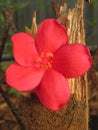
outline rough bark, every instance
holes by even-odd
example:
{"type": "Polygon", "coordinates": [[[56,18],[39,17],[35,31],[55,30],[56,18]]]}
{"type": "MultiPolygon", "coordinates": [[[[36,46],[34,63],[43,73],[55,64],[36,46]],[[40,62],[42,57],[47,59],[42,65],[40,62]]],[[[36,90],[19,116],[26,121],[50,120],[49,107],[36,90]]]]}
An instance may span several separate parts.
{"type": "MultiPolygon", "coordinates": [[[[84,74],[83,76],[73,79],[68,79],[71,92],[71,99],[67,107],[58,111],[59,112],[54,112],[47,109],[43,106],[40,103],[36,96],[33,93],[32,98],[21,97],[19,100],[20,109],[19,112],[20,116],[23,121],[25,125],[25,129],[28,130],[88,130],[88,97],[87,78],[87,74],[84,74]]],[[[66,14],[65,7],[66,9],[66,5],[64,1],[65,0],[61,0],[61,4],[59,12],[60,13],[56,12],[58,19],[62,24],[66,25],[69,37],[69,43],[76,43],[76,42],[85,44],[85,36],[84,25],[83,16],[84,0],[78,0],[75,6],[75,8],[71,9],[70,8],[66,14]]],[[[55,5],[56,9],[58,6],[55,5]]],[[[58,11],[58,9],[55,10],[58,11]]],[[[55,3],[56,5],[56,0],[55,3]]]]}

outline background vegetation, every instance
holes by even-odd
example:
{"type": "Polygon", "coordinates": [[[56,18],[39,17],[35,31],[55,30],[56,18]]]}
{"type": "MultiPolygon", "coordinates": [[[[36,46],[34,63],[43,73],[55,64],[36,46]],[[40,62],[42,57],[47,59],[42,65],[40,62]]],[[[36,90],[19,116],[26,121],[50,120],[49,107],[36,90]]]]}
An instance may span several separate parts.
{"type": "MultiPolygon", "coordinates": [[[[54,14],[51,4],[51,0],[20,0],[0,0],[0,10],[5,7],[6,8],[10,8],[8,7],[13,6],[15,9],[15,13],[14,18],[15,24],[19,32],[20,31],[24,31],[25,26],[31,27],[31,24],[32,15],[35,9],[37,12],[37,23],[39,24],[42,20],[47,18],[51,18],[55,17],[54,14]]],[[[97,0],[93,0],[92,4],[87,4],[89,3],[85,2],[85,14],[84,12],[85,22],[86,35],[87,45],[93,50],[97,47],[98,35],[97,37],[98,32],[97,28],[98,28],[98,10],[98,2],[97,0]]],[[[12,55],[11,50],[11,44],[9,40],[7,44],[6,43],[5,54],[10,55],[12,55]]],[[[1,12],[0,14],[0,32],[1,34],[4,26],[4,18],[1,12]]],[[[68,1],[68,9],[69,7],[73,8],[74,4],[73,4],[75,0],[70,0],[72,1],[68,1]]],[[[11,33],[10,31],[9,39],[10,39],[11,33]]],[[[58,0],[59,3],[60,0],[58,0]]]]}

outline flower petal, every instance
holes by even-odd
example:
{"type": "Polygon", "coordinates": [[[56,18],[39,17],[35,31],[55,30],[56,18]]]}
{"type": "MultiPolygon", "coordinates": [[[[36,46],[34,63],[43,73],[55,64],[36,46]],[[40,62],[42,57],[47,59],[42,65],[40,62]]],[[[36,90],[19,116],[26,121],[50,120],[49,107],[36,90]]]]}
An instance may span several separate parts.
{"type": "Polygon", "coordinates": [[[17,64],[18,63],[14,63],[12,64],[8,67],[8,68],[6,72],[6,80],[8,84],[17,90],[22,91],[26,91],[31,90],[37,86],[37,84],[38,86],[42,78],[44,72],[40,70],[30,67],[23,67],[17,64]]]}
{"type": "Polygon", "coordinates": [[[35,41],[36,43],[37,48],[39,52],[43,52],[41,51],[48,52],[55,52],[61,45],[66,44],[66,43],[68,39],[67,33],[65,28],[61,25],[60,24],[57,20],[53,19],[46,19],[48,20],[44,20],[41,24],[38,30],[35,41]]]}
{"type": "Polygon", "coordinates": [[[69,45],[65,45],[60,48],[54,55],[52,65],[55,70],[61,73],[67,78],[71,78],[79,76],[83,74],[91,67],[92,61],[89,49],[84,45],[80,44],[73,44],[69,45]]]}
{"type": "Polygon", "coordinates": [[[60,48],[54,55],[52,63],[53,68],[57,71],[64,75],[67,78],[73,78],[79,76],[83,74],[91,67],[92,61],[89,49],[85,46],[81,44],[73,44],[71,45],[65,45],[60,48]]]}
{"type": "Polygon", "coordinates": [[[12,36],[11,40],[13,44],[13,51],[15,59],[20,65],[27,66],[32,66],[32,65],[34,61],[38,55],[37,50],[36,50],[33,37],[32,37],[28,34],[21,32],[22,33],[18,33],[12,36]]]}
{"type": "Polygon", "coordinates": [[[69,89],[67,80],[59,73],[52,69],[49,69],[45,74],[41,83],[36,89],[36,93],[43,105],[50,109],[55,111],[61,109],[59,108],[63,108],[68,102],[70,97],[70,91],[69,89]]]}

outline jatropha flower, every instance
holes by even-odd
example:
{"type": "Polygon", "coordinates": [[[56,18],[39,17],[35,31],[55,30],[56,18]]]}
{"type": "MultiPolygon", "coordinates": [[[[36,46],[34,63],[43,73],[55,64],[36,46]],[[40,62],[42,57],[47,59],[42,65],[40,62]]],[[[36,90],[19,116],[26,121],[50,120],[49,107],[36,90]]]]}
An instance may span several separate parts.
{"type": "Polygon", "coordinates": [[[15,60],[15,62],[11,64],[8,68],[6,72],[6,80],[8,84],[17,90],[22,91],[29,91],[34,89],[36,94],[43,105],[48,108],[56,111],[57,110],[64,107],[68,102],[70,98],[70,92],[67,80],[66,78],[73,78],[81,75],[85,73],[90,67],[92,62],[89,50],[85,45],[75,43],[73,44],[68,44],[68,38],[66,29],[56,20],[54,19],[48,19],[43,21],[39,27],[38,31],[35,38],[28,34],[23,32],[18,33],[13,35],[11,39],[13,44],[13,52],[15,60]]]}

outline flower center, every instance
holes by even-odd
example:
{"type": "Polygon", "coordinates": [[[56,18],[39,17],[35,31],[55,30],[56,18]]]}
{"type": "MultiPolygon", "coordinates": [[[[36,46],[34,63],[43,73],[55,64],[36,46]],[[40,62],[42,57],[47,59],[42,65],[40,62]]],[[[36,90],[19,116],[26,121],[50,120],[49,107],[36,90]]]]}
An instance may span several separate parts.
{"type": "Polygon", "coordinates": [[[52,67],[51,62],[53,57],[53,53],[49,52],[41,52],[40,56],[37,58],[36,62],[36,66],[39,68],[45,69],[45,70],[52,67]]]}

